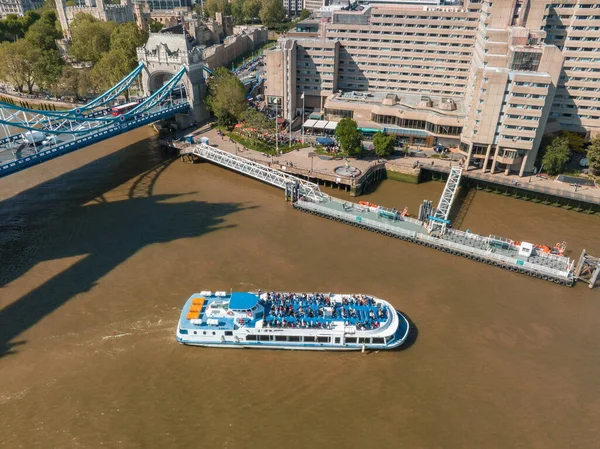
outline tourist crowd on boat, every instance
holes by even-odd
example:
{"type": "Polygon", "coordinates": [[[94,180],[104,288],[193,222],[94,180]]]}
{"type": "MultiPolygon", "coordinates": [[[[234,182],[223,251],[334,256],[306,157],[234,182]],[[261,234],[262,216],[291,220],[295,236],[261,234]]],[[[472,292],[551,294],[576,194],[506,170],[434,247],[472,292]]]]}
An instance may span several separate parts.
{"type": "Polygon", "coordinates": [[[370,330],[380,328],[380,321],[386,321],[388,314],[387,309],[369,297],[362,295],[343,297],[341,302],[332,300],[331,296],[320,294],[292,294],[269,292],[263,302],[268,315],[266,321],[268,327],[329,329],[335,326],[332,321],[344,321],[346,326],[354,325],[360,330],[370,330]]]}

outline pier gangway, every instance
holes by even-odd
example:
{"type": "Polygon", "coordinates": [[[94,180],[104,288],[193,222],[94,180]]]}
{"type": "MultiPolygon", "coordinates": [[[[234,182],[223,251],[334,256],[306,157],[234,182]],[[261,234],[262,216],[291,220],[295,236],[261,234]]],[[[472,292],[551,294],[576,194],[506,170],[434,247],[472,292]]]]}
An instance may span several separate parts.
{"type": "Polygon", "coordinates": [[[447,225],[450,224],[449,217],[452,205],[456,195],[459,186],[462,173],[462,167],[452,167],[449,174],[447,181],[436,209],[434,216],[429,217],[429,232],[439,231],[442,235],[446,230],[447,225]]]}
{"type": "MultiPolygon", "coordinates": [[[[528,255],[523,255],[511,240],[492,236],[486,237],[472,233],[448,228],[444,233],[430,233],[426,222],[399,213],[381,214],[381,208],[372,208],[356,203],[339,199],[321,192],[319,186],[268,166],[266,162],[260,163],[205,144],[195,144],[184,141],[174,141],[164,143],[180,150],[180,155],[189,155],[206,160],[286,190],[286,197],[291,198],[293,207],[299,210],[347,224],[432,248],[455,255],[560,284],[571,286],[575,282],[574,271],[574,261],[562,255],[548,254],[536,251],[528,255]],[[509,244],[497,245],[501,241],[509,244]],[[288,195],[289,191],[297,193],[288,195]]],[[[456,170],[449,187],[449,195],[443,195],[444,204],[439,208],[446,220],[460,179],[461,170],[456,170]]]]}
{"type": "Polygon", "coordinates": [[[193,155],[238,172],[285,190],[292,188],[297,188],[299,196],[304,197],[314,202],[321,202],[329,196],[321,192],[318,185],[291,175],[279,170],[261,164],[248,159],[202,143],[198,144],[187,145],[180,150],[180,155],[193,155]]]}

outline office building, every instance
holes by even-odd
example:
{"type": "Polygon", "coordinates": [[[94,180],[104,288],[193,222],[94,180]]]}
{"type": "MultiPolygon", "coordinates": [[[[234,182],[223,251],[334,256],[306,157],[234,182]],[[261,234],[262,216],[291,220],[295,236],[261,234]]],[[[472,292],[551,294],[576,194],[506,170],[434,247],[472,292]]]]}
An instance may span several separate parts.
{"type": "Polygon", "coordinates": [[[318,18],[300,22],[295,30],[280,40],[279,46],[267,55],[266,97],[280,101],[284,116],[293,118],[301,107],[300,96],[304,91],[306,108],[318,110],[327,118],[353,117],[366,134],[381,130],[397,134],[400,140],[413,144],[430,146],[436,143],[456,147],[485,171],[511,170],[521,174],[532,171],[544,130],[566,129],[594,135],[600,131],[600,67],[594,60],[600,63],[600,11],[591,0],[572,1],[572,6],[533,0],[466,1],[450,4],[446,1],[403,2],[394,0],[384,3],[365,4],[352,8],[322,8],[318,18]],[[578,15],[587,14],[587,24],[579,23],[578,15]],[[283,71],[271,78],[274,69],[283,71]],[[579,9],[575,5],[594,5],[579,9]]]}
{"type": "Polygon", "coordinates": [[[15,14],[19,16],[23,16],[27,11],[37,9],[43,6],[44,0],[0,0],[0,17],[4,17],[9,14],[15,14]]]}
{"type": "Polygon", "coordinates": [[[303,0],[281,0],[283,1],[283,5],[286,15],[291,16],[298,16],[302,10],[303,8],[303,0]]]}

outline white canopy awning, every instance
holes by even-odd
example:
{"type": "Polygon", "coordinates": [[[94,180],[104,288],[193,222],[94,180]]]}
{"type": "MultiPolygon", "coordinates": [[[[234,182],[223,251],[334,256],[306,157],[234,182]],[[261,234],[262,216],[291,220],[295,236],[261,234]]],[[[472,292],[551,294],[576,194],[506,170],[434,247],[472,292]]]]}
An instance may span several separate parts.
{"type": "Polygon", "coordinates": [[[331,122],[328,122],[325,128],[327,130],[335,130],[337,128],[338,122],[333,121],[329,121],[331,122]]]}
{"type": "Polygon", "coordinates": [[[310,128],[314,127],[314,126],[317,122],[317,120],[311,119],[310,119],[306,121],[303,126],[305,128],[310,128]]]}
{"type": "Polygon", "coordinates": [[[323,120],[320,120],[319,122],[318,120],[314,126],[314,128],[321,129],[325,129],[326,126],[328,122],[323,120]]]}

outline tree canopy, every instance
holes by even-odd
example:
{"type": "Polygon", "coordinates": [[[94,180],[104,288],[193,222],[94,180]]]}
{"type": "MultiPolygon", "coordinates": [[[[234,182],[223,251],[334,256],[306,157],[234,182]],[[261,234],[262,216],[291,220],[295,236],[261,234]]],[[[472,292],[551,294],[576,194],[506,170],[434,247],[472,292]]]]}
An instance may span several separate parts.
{"type": "Polygon", "coordinates": [[[589,162],[589,166],[592,172],[596,175],[600,175],[600,137],[596,136],[592,141],[588,148],[587,153],[588,160],[589,162]]]}
{"type": "Polygon", "coordinates": [[[259,16],[262,23],[267,26],[272,26],[277,24],[281,22],[285,17],[285,11],[281,0],[263,0],[261,10],[260,8],[259,16]]]}
{"type": "Polygon", "coordinates": [[[259,16],[262,6],[261,0],[245,0],[243,8],[244,17],[246,21],[251,21],[259,16]]]}
{"type": "Polygon", "coordinates": [[[585,152],[585,148],[587,141],[584,137],[576,133],[570,132],[565,130],[560,136],[567,138],[569,146],[572,151],[581,153],[585,152]]]}
{"type": "Polygon", "coordinates": [[[75,95],[76,99],[80,100],[88,94],[92,88],[90,70],[86,68],[82,69],[77,69],[70,66],[65,66],[62,73],[61,77],[55,85],[55,92],[60,93],[67,92],[75,95]]]}
{"type": "Polygon", "coordinates": [[[358,130],[356,121],[348,117],[346,117],[339,122],[336,131],[336,135],[340,144],[342,151],[346,152],[349,156],[358,155],[362,151],[361,134],[358,130]]]}
{"type": "Polygon", "coordinates": [[[248,127],[255,128],[257,132],[270,131],[274,131],[275,127],[274,120],[270,120],[262,113],[252,108],[249,108],[244,111],[240,117],[241,120],[245,122],[248,127]]]}
{"type": "Polygon", "coordinates": [[[545,153],[542,159],[542,163],[543,167],[549,174],[554,175],[561,173],[563,170],[570,157],[569,140],[565,137],[555,137],[552,141],[545,149],[545,153]]]}
{"type": "Polygon", "coordinates": [[[247,103],[245,97],[245,90],[241,81],[226,68],[221,67],[216,70],[213,77],[209,81],[206,102],[209,109],[215,116],[219,124],[223,126],[232,127],[238,122],[247,108],[247,103]]]}
{"type": "Polygon", "coordinates": [[[9,40],[10,41],[15,41],[20,38],[24,37],[31,26],[40,19],[40,15],[36,10],[31,10],[26,12],[24,16],[20,17],[15,14],[8,14],[4,19],[0,20],[0,40],[3,41],[9,40]]]}
{"type": "Polygon", "coordinates": [[[110,51],[121,51],[126,60],[123,62],[123,66],[128,69],[124,76],[132,70],[138,65],[136,49],[146,43],[148,36],[147,32],[139,29],[135,22],[127,22],[117,26],[112,32],[110,38],[110,51]]]}
{"type": "Polygon", "coordinates": [[[95,64],[102,58],[103,54],[110,50],[111,36],[116,24],[112,21],[108,22],[101,22],[89,14],[78,13],[71,24],[71,29],[72,43],[69,52],[75,59],[95,64]]]}
{"type": "Polygon", "coordinates": [[[164,28],[164,25],[160,22],[154,19],[150,19],[148,23],[148,25],[150,32],[155,33],[159,32],[160,30],[164,28]]]}
{"type": "Polygon", "coordinates": [[[300,20],[304,20],[310,17],[312,13],[311,12],[311,11],[307,9],[303,9],[300,14],[299,17],[300,20]]]}
{"type": "Polygon", "coordinates": [[[13,85],[21,93],[26,86],[29,93],[32,93],[33,87],[35,83],[36,62],[41,55],[41,51],[33,47],[30,42],[24,39],[19,39],[13,43],[5,42],[0,45],[0,74],[3,80],[13,85]]]}
{"type": "Polygon", "coordinates": [[[388,135],[383,132],[379,132],[375,134],[373,141],[375,153],[380,157],[384,157],[389,156],[393,152],[396,139],[394,135],[388,135]]]}
{"type": "Polygon", "coordinates": [[[232,6],[228,0],[207,0],[204,4],[204,10],[205,14],[207,14],[212,18],[214,18],[216,12],[220,12],[226,15],[232,15],[232,6]]]}
{"type": "Polygon", "coordinates": [[[100,90],[107,90],[116,84],[128,74],[131,70],[129,63],[128,58],[123,49],[117,48],[103,54],[101,58],[93,67],[90,74],[91,80],[94,87],[100,90]]]}

